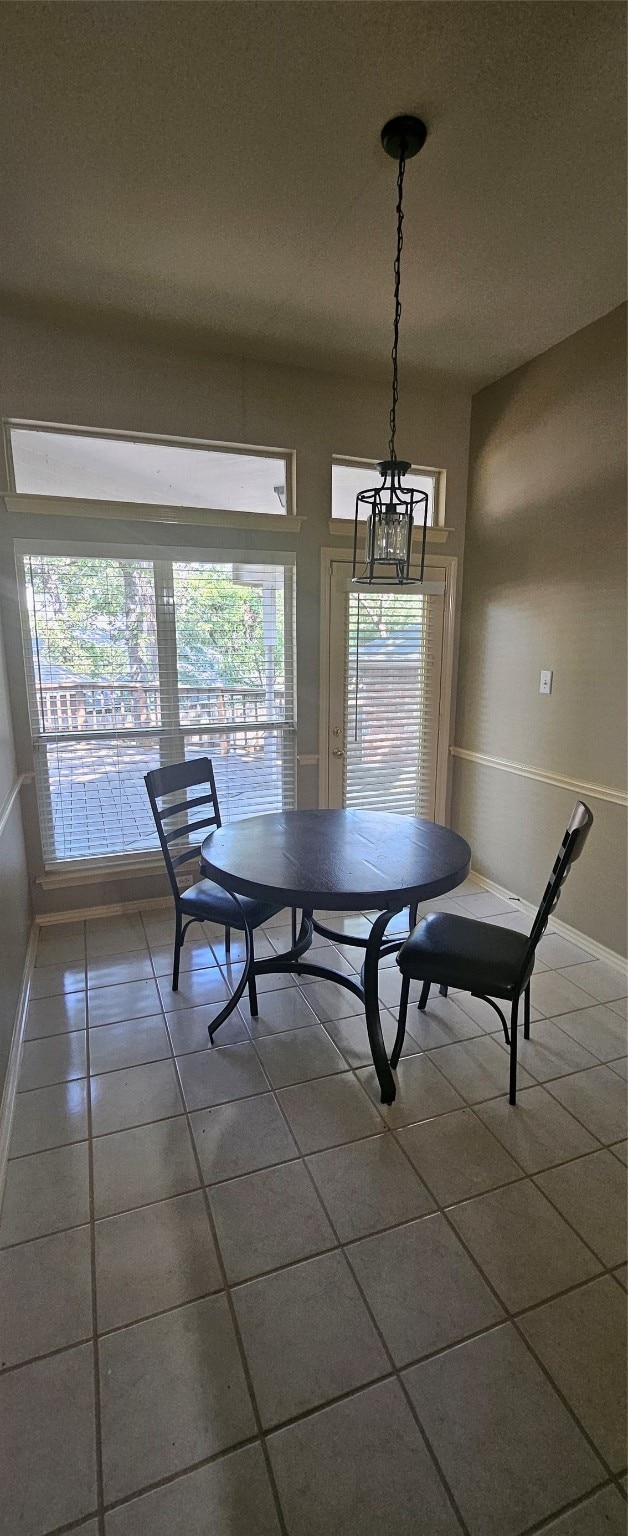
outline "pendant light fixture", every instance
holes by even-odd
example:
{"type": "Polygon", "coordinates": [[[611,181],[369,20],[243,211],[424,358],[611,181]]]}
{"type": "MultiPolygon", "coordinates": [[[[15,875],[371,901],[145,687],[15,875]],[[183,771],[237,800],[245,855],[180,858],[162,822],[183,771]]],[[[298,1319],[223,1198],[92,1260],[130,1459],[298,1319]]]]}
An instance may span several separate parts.
{"type": "Polygon", "coordinates": [[[362,585],[391,584],[415,584],[422,581],[424,573],[428,502],[428,493],[403,484],[403,478],[411,468],[410,462],[398,459],[396,453],[396,411],[398,399],[398,352],[401,309],[400,292],[401,256],[403,245],[403,190],[406,162],[420,152],[427,135],[427,128],[420,118],[406,115],[397,117],[387,122],[381,132],[382,145],[387,154],[398,161],[397,192],[397,232],[394,268],[394,317],[392,353],[392,393],[388,458],[377,465],[382,478],[380,485],[360,492],[356,499],[353,554],[353,583],[362,585]],[[411,576],[411,548],[415,513],[422,522],[422,537],[418,577],[411,576]],[[358,536],[364,522],[359,516],[362,509],[367,511],[364,565],[358,556],[358,536]]]}

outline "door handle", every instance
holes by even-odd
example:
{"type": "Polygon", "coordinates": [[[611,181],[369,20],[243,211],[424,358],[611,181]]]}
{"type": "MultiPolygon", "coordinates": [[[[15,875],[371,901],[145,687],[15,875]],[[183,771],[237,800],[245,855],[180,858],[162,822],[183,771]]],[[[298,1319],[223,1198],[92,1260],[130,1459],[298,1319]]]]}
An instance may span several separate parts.
{"type": "Polygon", "coordinates": [[[332,755],[337,758],[343,758],[345,754],[343,749],[337,748],[333,748],[332,755]]]}

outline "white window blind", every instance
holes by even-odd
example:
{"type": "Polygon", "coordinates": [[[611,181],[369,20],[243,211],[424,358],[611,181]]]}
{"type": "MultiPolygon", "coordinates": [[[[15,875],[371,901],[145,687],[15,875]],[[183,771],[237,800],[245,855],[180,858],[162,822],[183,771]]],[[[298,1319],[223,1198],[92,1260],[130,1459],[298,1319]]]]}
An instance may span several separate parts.
{"type": "Polygon", "coordinates": [[[351,590],[347,596],[347,633],[345,687],[345,711],[344,804],[349,808],[370,809],[434,817],[435,805],[444,603],[442,582],[435,581],[417,589],[377,592],[351,590]]]}
{"type": "Polygon", "coordinates": [[[53,555],[33,553],[24,557],[24,644],[42,840],[46,865],[147,852],[158,845],[143,778],[148,769],[203,754],[212,757],[223,821],[293,806],[295,790],[294,626],[294,571],[289,565],[261,564],[53,555]]]}
{"type": "Polygon", "coordinates": [[[288,512],[290,483],[288,455],[156,440],[144,440],[28,425],[9,425],[9,437],[15,490],[22,493],[188,507],[202,507],[225,511],[244,511],[276,515],[288,512]]]}

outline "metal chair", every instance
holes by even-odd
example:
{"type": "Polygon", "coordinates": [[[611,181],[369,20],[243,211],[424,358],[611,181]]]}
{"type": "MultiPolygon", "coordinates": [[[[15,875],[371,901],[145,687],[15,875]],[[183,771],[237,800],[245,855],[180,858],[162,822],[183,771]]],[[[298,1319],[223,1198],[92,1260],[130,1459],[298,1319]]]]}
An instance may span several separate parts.
{"type": "Polygon", "coordinates": [[[580,856],[593,820],[591,810],[579,800],[575,805],[529,935],[474,919],[438,912],[428,914],[422,919],[401,948],[397,957],[402,979],[397,1033],[390,1063],[393,1069],[397,1066],[405,1035],[410,981],[417,980],[423,983],[418,1008],[425,1010],[432,984],[438,984],[443,995],[452,987],[469,992],[493,1007],[500,1017],[510,1052],[509,1103],[516,1103],[517,1045],[518,1012],[521,996],[524,1001],[524,1039],[530,1035],[530,980],[534,966],[536,949],[560,896],[562,887],[573,862],[580,856]],[[510,1001],[510,1029],[496,999],[510,1001]]]}
{"type": "MultiPolygon", "coordinates": [[[[209,879],[203,879],[182,890],[178,886],[176,871],[190,861],[199,858],[200,842],[190,841],[191,835],[222,826],[212,762],[209,758],[203,757],[150,771],[144,777],[162,850],[175,905],[176,921],[172,989],[178,991],[180,954],[187,930],[193,922],[211,921],[225,927],[225,953],[230,954],[230,929],[244,930],[243,913],[251,931],[251,964],[248,983],[250,1010],[253,1016],[257,1015],[258,1007],[254,968],[253,931],[281,909],[244,896],[236,898],[209,879]],[[183,793],[183,798],[160,806],[158,801],[183,793]],[[188,799],[187,790],[200,787],[206,792],[188,799]],[[200,818],[189,821],[200,810],[200,818]]],[[[210,1037],[218,1024],[217,1020],[210,1030],[210,1037]]]]}

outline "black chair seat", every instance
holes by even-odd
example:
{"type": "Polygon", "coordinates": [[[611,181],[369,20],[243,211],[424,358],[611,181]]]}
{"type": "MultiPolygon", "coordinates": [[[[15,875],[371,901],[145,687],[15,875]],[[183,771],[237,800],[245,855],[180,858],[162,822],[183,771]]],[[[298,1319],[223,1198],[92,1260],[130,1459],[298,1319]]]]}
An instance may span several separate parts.
{"type": "Polygon", "coordinates": [[[516,986],[524,987],[535,965],[533,953],[526,971],[522,969],[530,943],[529,937],[507,928],[452,914],[438,912],[429,914],[421,920],[399,951],[398,962],[402,974],[412,979],[440,984],[508,999],[516,986]]]}
{"type": "MultiPolygon", "coordinates": [[[[242,929],[243,925],[239,906],[230,894],[215,883],[207,879],[203,879],[181,893],[180,900],[180,908],[185,915],[201,921],[211,921],[227,928],[242,929]]],[[[282,910],[280,906],[267,905],[253,898],[242,896],[239,900],[250,927],[254,929],[282,910]]]]}
{"type": "Polygon", "coordinates": [[[422,981],[418,1007],[421,1012],[427,1007],[431,987],[435,982],[445,996],[450,986],[471,993],[494,1008],[501,1019],[510,1054],[509,1103],[516,1104],[518,1013],[521,998],[524,1003],[524,1039],[530,1037],[530,979],[533,971],[536,948],[545,931],[572,863],[580,856],[593,820],[592,814],[584,802],[576,801],[539,908],[528,936],[500,926],[442,912],[430,913],[418,924],[400,949],[397,960],[402,975],[397,1032],[390,1060],[393,1071],[398,1064],[404,1041],[411,980],[422,981]],[[495,999],[510,1001],[510,1029],[502,1010],[495,999]]]}

